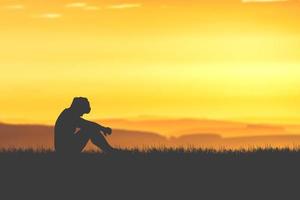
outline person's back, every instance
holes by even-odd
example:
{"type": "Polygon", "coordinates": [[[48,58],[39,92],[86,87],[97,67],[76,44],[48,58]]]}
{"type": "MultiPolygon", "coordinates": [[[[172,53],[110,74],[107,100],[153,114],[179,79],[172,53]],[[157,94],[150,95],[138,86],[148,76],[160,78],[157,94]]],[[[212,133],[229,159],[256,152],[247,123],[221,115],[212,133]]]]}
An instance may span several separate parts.
{"type": "Polygon", "coordinates": [[[76,131],[76,117],[72,113],[72,112],[69,107],[68,109],[63,110],[63,111],[59,116],[56,121],[55,126],[54,132],[55,132],[54,138],[54,142],[55,148],[57,151],[64,151],[64,149],[67,150],[71,148],[74,135],[76,131]]]}
{"type": "Polygon", "coordinates": [[[89,140],[104,151],[112,151],[113,149],[107,142],[102,134],[102,132],[105,136],[111,134],[111,129],[107,127],[104,127],[96,123],[88,121],[80,117],[83,115],[90,112],[91,108],[87,98],[79,97],[75,97],[70,108],[64,109],[57,119],[55,124],[54,133],[54,147],[57,152],[71,153],[75,153],[81,152],[86,145],[89,140]]]}

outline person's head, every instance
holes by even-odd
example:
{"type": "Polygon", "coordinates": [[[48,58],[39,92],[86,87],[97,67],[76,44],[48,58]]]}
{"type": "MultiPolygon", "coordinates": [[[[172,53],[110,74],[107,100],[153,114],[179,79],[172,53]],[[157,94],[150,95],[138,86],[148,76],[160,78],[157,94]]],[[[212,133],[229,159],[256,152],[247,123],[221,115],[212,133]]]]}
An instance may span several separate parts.
{"type": "Polygon", "coordinates": [[[75,97],[73,100],[73,101],[70,108],[75,111],[81,116],[81,115],[90,113],[91,110],[89,102],[87,98],[83,97],[75,97]]]}

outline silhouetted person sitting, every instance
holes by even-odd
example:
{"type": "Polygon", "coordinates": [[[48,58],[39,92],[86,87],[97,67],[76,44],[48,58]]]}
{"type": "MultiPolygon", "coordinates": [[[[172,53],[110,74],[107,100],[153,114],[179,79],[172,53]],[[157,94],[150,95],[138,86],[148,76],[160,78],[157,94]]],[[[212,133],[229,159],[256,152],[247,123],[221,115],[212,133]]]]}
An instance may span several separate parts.
{"type": "Polygon", "coordinates": [[[81,118],[82,115],[90,113],[91,110],[89,102],[87,98],[79,97],[75,97],[70,107],[65,109],[59,116],[55,124],[55,134],[54,138],[56,152],[65,153],[80,153],[84,148],[89,140],[94,144],[105,152],[110,152],[114,150],[108,143],[103,135],[110,135],[112,132],[111,128],[102,126],[96,123],[81,118]]]}

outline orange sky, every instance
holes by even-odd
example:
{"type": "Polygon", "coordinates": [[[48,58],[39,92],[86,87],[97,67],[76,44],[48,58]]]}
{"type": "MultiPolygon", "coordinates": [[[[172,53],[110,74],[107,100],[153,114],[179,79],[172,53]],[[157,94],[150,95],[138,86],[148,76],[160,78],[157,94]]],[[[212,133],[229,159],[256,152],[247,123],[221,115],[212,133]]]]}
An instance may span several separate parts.
{"type": "Polygon", "coordinates": [[[52,123],[63,107],[67,107],[74,96],[89,96],[93,109],[89,118],[125,118],[137,116],[156,116],[204,118],[262,122],[300,123],[300,28],[299,24],[300,14],[300,1],[243,2],[236,0],[194,0],[190,1],[176,0],[155,1],[145,0],[127,1],[63,0],[40,1],[36,0],[1,0],[0,5],[0,58],[1,76],[0,121],[19,123],[52,123]]]}

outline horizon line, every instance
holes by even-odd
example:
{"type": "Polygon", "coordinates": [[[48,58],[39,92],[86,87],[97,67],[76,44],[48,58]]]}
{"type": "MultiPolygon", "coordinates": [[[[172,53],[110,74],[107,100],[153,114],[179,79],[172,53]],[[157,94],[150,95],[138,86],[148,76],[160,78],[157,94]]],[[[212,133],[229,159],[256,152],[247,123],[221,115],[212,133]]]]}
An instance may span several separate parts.
{"type": "MultiPolygon", "coordinates": [[[[272,122],[269,120],[257,120],[235,119],[214,118],[198,117],[182,117],[160,116],[153,116],[142,115],[142,116],[123,117],[118,117],[96,118],[90,118],[89,120],[100,122],[103,121],[116,120],[120,120],[134,122],[151,121],[168,120],[172,120],[176,121],[183,120],[205,121],[225,122],[228,123],[236,123],[254,125],[280,125],[284,126],[285,125],[300,125],[300,120],[299,118],[299,122],[285,122],[287,121],[280,122],[272,122]]],[[[0,120],[0,124],[15,125],[34,125],[49,126],[53,126],[55,123],[55,119],[52,123],[48,122],[44,122],[40,121],[40,122],[32,120],[25,120],[21,123],[22,119],[16,119],[16,122],[13,122],[13,120],[0,120]]],[[[280,121],[280,119],[276,119],[278,120],[280,121]]]]}

